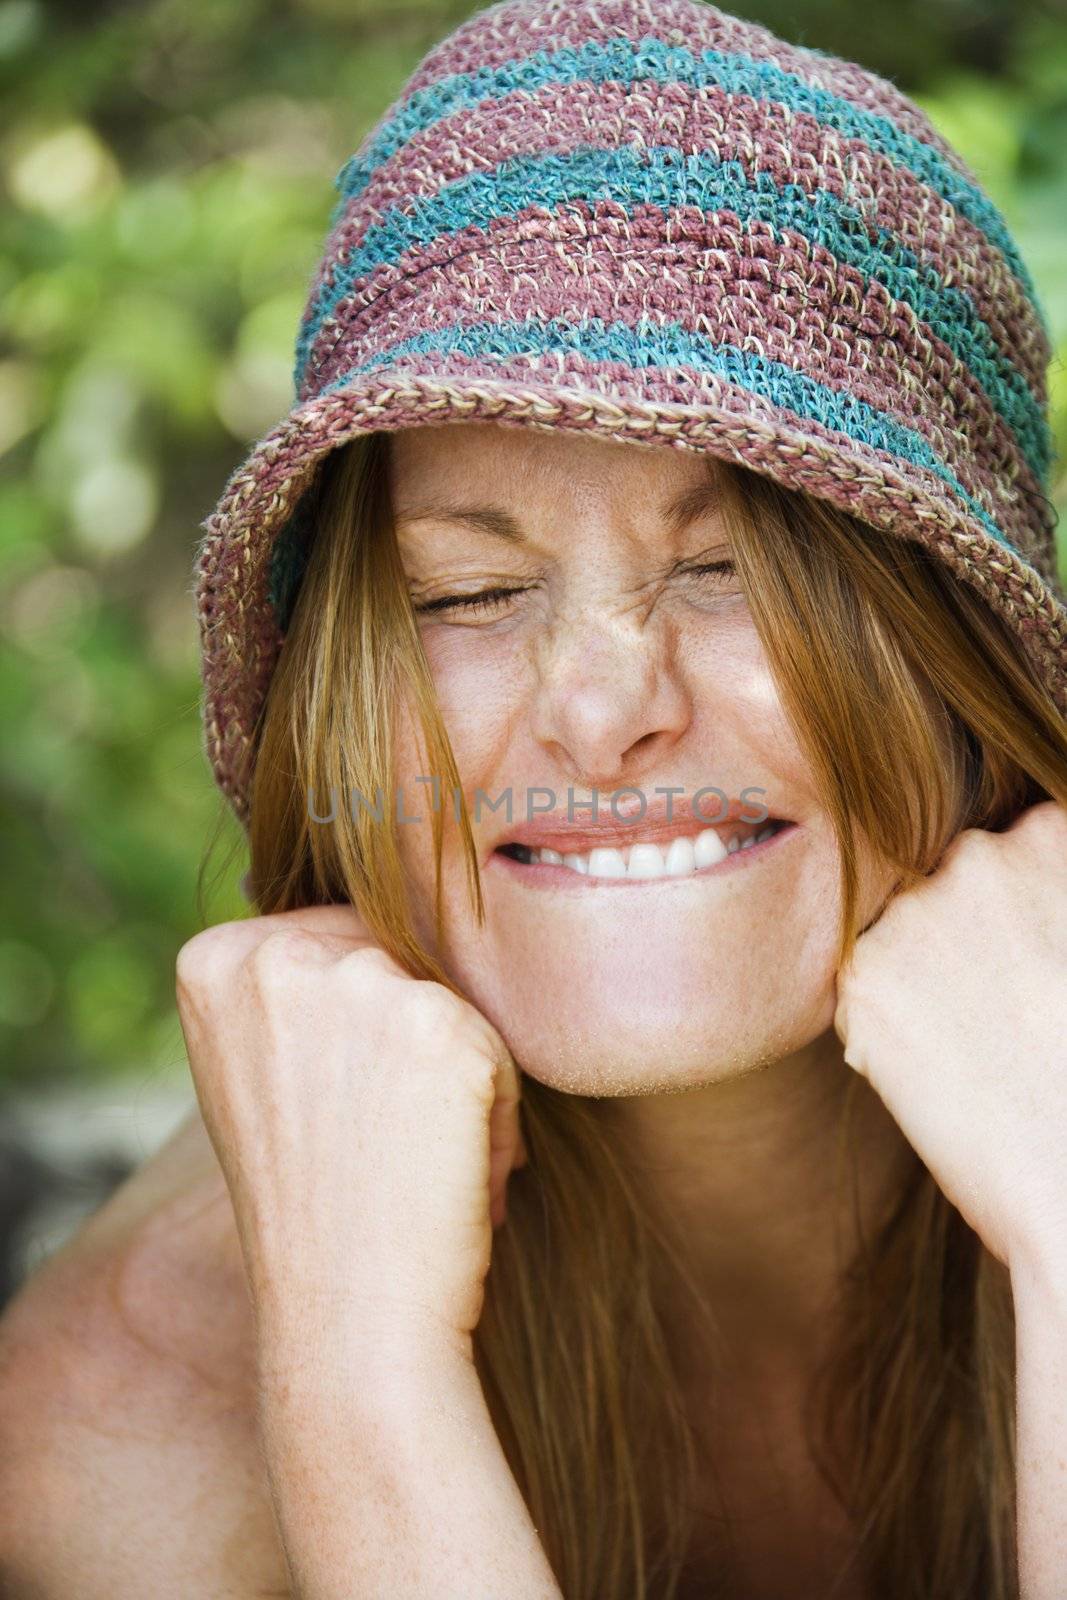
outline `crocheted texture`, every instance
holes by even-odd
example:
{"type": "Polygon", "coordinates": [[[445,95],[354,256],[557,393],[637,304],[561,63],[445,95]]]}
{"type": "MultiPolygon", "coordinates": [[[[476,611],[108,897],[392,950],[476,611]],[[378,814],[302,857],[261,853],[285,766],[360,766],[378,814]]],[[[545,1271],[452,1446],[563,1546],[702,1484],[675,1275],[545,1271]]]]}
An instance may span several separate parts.
{"type": "Polygon", "coordinates": [[[334,180],[338,197],[297,336],[293,410],[248,453],[206,521],[196,566],[206,755],[240,819],[246,821],[257,723],[314,534],[307,492],[328,452],[362,433],[465,419],[596,432],[610,438],[700,450],[820,496],[936,553],[1013,625],[1056,701],[1067,711],[1067,605],[1056,578],[1046,374],[1051,352],[1047,326],[1026,267],[1000,213],[920,109],[886,79],[695,0],[504,0],[475,15],[434,48],[334,180]]]}

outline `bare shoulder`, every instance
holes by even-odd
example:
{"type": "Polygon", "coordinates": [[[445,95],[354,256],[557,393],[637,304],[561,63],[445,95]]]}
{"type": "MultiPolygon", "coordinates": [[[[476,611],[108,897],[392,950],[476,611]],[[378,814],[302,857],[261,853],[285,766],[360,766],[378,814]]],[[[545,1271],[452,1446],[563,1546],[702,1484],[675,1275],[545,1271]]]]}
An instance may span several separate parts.
{"type": "Polygon", "coordinates": [[[132,1600],[147,1593],[165,1600],[194,1593],[245,1600],[290,1593],[256,1432],[251,1307],[229,1194],[197,1107],[173,1135],[22,1288],[0,1318],[0,1575],[5,1596],[38,1600],[132,1600]]]}
{"type": "MultiPolygon", "coordinates": [[[[100,1356],[121,1347],[126,1358],[158,1359],[165,1371],[182,1370],[216,1391],[239,1391],[251,1384],[251,1308],[232,1208],[224,1179],[198,1108],[194,1106],[166,1143],[116,1189],[109,1198],[25,1284],[0,1323],[0,1334],[42,1337],[76,1346],[80,1357],[100,1356]]],[[[9,1341],[0,1339],[0,1353],[9,1341]]]]}

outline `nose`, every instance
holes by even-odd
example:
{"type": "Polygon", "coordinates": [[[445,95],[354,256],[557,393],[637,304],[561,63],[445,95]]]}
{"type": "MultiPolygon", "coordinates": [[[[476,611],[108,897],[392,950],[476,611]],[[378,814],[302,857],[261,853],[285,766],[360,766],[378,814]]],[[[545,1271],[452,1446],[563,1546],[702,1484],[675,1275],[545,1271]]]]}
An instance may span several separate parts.
{"type": "Polygon", "coordinates": [[[690,723],[691,705],[666,628],[631,617],[591,617],[588,610],[566,626],[558,626],[540,642],[537,660],[538,684],[531,716],[532,734],[571,782],[602,789],[637,783],[645,773],[662,769],[662,761],[690,723]]]}

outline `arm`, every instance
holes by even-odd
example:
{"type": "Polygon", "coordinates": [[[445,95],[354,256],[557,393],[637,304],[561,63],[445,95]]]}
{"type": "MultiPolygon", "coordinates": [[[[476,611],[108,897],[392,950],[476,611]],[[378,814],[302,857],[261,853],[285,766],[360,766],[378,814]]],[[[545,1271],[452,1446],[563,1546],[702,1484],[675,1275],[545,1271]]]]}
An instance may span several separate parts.
{"type": "Polygon", "coordinates": [[[259,1397],[260,1421],[268,1474],[296,1600],[383,1600],[399,1594],[410,1600],[471,1600],[506,1595],[517,1600],[562,1600],[558,1587],[495,1432],[473,1363],[452,1352],[385,1364],[350,1357],[351,1341],[341,1332],[319,1331],[310,1358],[307,1340],[274,1334],[263,1348],[259,1397]]]}
{"type": "Polygon", "coordinates": [[[845,1046],[845,1060],[871,1083],[943,1192],[1011,1276],[1016,1323],[1017,1519],[1021,1600],[1059,1600],[1067,1591],[1067,1170],[1067,988],[1067,807],[1048,800],[1025,810],[1002,832],[968,828],[954,838],[934,872],[894,899],[858,940],[854,957],[838,974],[835,1029],[845,1046]]]}
{"type": "Polygon", "coordinates": [[[1017,1258],[1012,1267],[1016,1330],[1017,1428],[1017,1506],[1020,1600],[1060,1600],[1067,1577],[1067,1252],[1060,1250],[1017,1258]]]}
{"type": "Polygon", "coordinates": [[[0,1594],[7,1600],[169,1600],[230,1596],[244,1600],[290,1597],[289,1581],[258,1441],[252,1384],[239,1381],[227,1352],[245,1344],[240,1301],[223,1274],[212,1269],[213,1241],[200,1226],[179,1254],[167,1239],[145,1237],[120,1256],[112,1239],[102,1255],[77,1242],[39,1269],[0,1316],[0,1594]]]}
{"type": "Polygon", "coordinates": [[[230,1191],[255,1316],[256,1405],[271,1495],[298,1600],[478,1600],[504,1594],[523,1600],[559,1600],[559,1591],[491,1422],[473,1360],[473,1335],[481,1314],[494,1227],[503,1223],[505,1178],[520,1152],[518,1069],[494,1027],[468,1001],[437,983],[414,979],[369,938],[353,908],[335,904],[218,926],[195,936],[178,955],[178,1000],[198,1101],[230,1191]]]}

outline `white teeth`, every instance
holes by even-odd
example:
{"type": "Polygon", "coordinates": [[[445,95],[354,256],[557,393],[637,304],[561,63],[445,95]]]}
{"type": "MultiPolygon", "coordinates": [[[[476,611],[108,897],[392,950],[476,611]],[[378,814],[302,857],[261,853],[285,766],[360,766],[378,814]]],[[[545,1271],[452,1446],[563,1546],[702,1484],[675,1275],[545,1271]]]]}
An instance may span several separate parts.
{"type": "Polygon", "coordinates": [[[598,847],[585,854],[575,852],[564,854],[548,847],[532,851],[534,859],[546,863],[564,866],[580,874],[603,878],[628,877],[638,879],[685,876],[716,864],[737,851],[750,848],[772,836],[776,830],[772,824],[758,833],[724,843],[718,831],[710,826],[695,836],[678,836],[664,849],[653,842],[637,842],[624,848],[598,847]]]}
{"type": "Polygon", "coordinates": [[[600,847],[592,850],[589,854],[589,875],[604,877],[623,877],[627,875],[627,869],[625,859],[620,851],[612,848],[600,847]]]}
{"type": "Polygon", "coordinates": [[[657,845],[650,843],[637,843],[630,847],[627,865],[627,875],[631,877],[660,877],[665,875],[664,858],[661,850],[657,845]]]}
{"type": "Polygon", "coordinates": [[[717,831],[713,828],[707,828],[697,835],[694,846],[695,864],[698,869],[713,865],[725,858],[728,851],[717,831]]]}
{"type": "Polygon", "coordinates": [[[691,838],[678,836],[672,841],[668,849],[665,861],[665,875],[685,875],[693,872],[696,864],[694,846],[691,838]]]}

